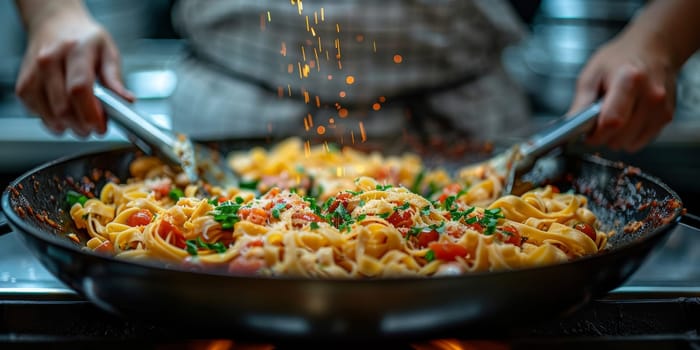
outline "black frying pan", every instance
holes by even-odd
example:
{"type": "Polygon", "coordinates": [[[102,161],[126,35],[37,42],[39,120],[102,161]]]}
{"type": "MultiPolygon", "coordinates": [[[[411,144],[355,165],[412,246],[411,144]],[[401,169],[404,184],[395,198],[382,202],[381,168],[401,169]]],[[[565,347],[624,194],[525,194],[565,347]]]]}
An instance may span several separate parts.
{"type": "Polygon", "coordinates": [[[554,181],[563,191],[572,188],[587,194],[592,199],[590,206],[605,224],[604,229],[615,229],[618,233],[611,237],[608,248],[600,254],[558,265],[503,272],[478,273],[455,277],[366,280],[318,280],[294,278],[265,278],[229,276],[181,270],[177,268],[123,261],[86,251],[65,236],[65,232],[77,232],[68,216],[65,194],[73,186],[68,178],[78,181],[96,169],[108,170],[121,179],[128,177],[128,165],[134,156],[134,149],[121,149],[59,160],[39,167],[16,179],[3,193],[2,206],[11,227],[49,270],[66,284],[103,309],[130,317],[191,328],[282,337],[313,337],[317,339],[335,337],[422,337],[447,329],[476,330],[524,323],[565,314],[619,286],[634,272],[653,247],[659,244],[681,219],[682,206],[678,195],[659,180],[621,165],[590,156],[559,156],[542,159],[527,179],[540,183],[554,181]],[[624,225],[636,220],[644,221],[643,227],[630,233],[623,233],[624,225]]]}

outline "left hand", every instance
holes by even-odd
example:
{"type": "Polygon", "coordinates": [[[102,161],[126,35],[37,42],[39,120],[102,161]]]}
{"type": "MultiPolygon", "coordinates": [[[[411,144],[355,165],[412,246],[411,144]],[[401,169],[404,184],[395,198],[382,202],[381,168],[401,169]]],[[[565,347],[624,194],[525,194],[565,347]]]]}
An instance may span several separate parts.
{"type": "Polygon", "coordinates": [[[602,96],[603,100],[601,111],[594,128],[587,138],[588,143],[594,145],[605,145],[614,150],[624,150],[628,152],[637,152],[658,135],[662,128],[672,120],[675,102],[676,70],[671,67],[668,51],[659,43],[653,43],[637,38],[631,33],[626,33],[610,42],[598,50],[592,57],[579,75],[574,101],[570,108],[569,113],[575,112],[587,106],[602,96]]]}

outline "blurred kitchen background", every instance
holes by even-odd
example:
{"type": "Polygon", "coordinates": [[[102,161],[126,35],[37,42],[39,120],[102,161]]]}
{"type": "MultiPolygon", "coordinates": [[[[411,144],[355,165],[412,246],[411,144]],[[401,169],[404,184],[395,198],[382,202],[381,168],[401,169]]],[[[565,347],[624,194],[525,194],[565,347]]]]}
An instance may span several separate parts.
{"type": "MultiPolygon", "coordinates": [[[[619,32],[645,2],[640,0],[510,0],[513,6],[530,28],[531,36],[505,52],[503,59],[507,70],[527,91],[530,97],[535,124],[543,124],[566,111],[573,94],[576,76],[583,65],[596,48],[619,32]]],[[[167,100],[178,82],[173,69],[176,62],[187,54],[186,46],[173,30],[170,19],[171,0],[85,0],[94,17],[106,27],[121,49],[126,86],[138,97],[137,107],[150,115],[154,122],[169,127],[170,108],[167,100]]],[[[50,134],[41,127],[41,122],[29,114],[14,95],[14,84],[23,54],[26,38],[13,1],[0,1],[0,129],[0,163],[4,173],[18,173],[43,162],[73,153],[125,144],[126,140],[117,128],[111,128],[105,137],[92,137],[83,143],[69,134],[58,137],[50,134]]],[[[679,77],[677,108],[674,120],[654,143],[641,152],[632,155],[598,150],[609,158],[625,161],[661,178],[679,192],[691,211],[700,212],[700,187],[694,181],[700,177],[700,56],[696,55],[685,66],[679,77]]]]}

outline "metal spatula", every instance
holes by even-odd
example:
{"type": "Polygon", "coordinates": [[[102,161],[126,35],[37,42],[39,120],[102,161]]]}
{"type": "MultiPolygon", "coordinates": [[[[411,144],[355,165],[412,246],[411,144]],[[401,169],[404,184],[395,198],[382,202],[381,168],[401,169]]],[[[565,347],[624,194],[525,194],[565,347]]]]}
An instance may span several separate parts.
{"type": "Polygon", "coordinates": [[[171,132],[160,128],[151,123],[125,100],[111,91],[99,85],[94,85],[93,90],[94,94],[101,102],[108,116],[125,131],[130,141],[147,154],[158,156],[168,164],[183,170],[193,184],[201,179],[211,184],[227,187],[237,185],[237,178],[230,169],[221,163],[223,158],[207,147],[193,143],[186,135],[176,135],[171,132]]]}
{"type": "Polygon", "coordinates": [[[590,105],[576,114],[559,118],[542,130],[534,135],[524,142],[514,145],[504,152],[483,162],[468,167],[465,172],[471,171],[487,165],[504,173],[505,182],[502,195],[514,193],[517,184],[520,176],[530,170],[538,159],[554,149],[563,145],[574,138],[591,130],[600,111],[602,102],[598,101],[590,105]]]}

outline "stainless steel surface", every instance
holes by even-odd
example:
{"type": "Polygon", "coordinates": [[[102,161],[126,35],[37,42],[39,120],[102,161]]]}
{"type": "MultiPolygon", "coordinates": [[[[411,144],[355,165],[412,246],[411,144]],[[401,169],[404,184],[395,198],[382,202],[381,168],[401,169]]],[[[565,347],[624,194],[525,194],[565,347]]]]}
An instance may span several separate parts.
{"type": "Polygon", "coordinates": [[[193,146],[190,140],[183,135],[177,136],[152,124],[125,100],[111,91],[96,84],[93,89],[95,95],[101,102],[107,115],[125,131],[131,141],[146,153],[158,155],[168,163],[182,168],[190,179],[194,182],[198,178],[193,146]]]}

